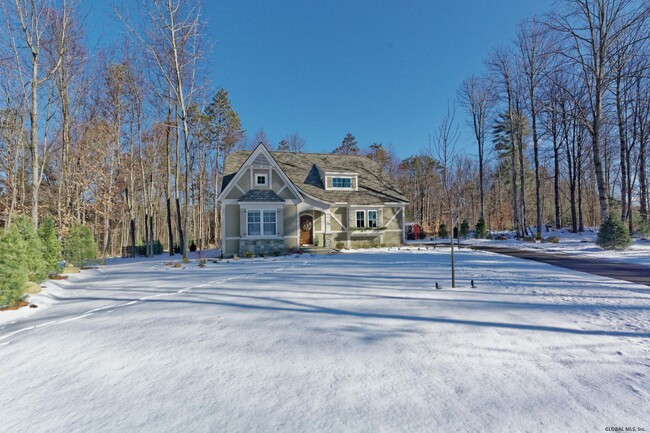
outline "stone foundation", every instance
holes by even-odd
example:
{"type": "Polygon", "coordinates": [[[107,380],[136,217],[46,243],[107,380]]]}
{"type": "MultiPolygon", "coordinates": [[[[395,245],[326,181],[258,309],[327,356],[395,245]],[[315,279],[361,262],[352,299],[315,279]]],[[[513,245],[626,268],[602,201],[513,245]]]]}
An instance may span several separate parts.
{"type": "Polygon", "coordinates": [[[257,256],[262,254],[269,255],[275,252],[284,253],[285,250],[284,239],[263,239],[249,240],[241,239],[240,242],[239,253],[240,257],[245,257],[246,252],[251,252],[257,256]]]}

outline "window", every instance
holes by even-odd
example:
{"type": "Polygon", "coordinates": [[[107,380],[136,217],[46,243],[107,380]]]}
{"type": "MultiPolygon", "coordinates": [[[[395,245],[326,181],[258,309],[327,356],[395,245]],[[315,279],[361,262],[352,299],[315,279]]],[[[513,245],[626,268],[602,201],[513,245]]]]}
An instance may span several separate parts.
{"type": "Polygon", "coordinates": [[[355,212],[356,228],[367,228],[374,229],[378,228],[378,210],[357,210],[355,212]]]}
{"type": "Polygon", "coordinates": [[[247,211],[247,232],[248,236],[257,236],[261,235],[260,218],[260,211],[247,211]]]}
{"type": "Polygon", "coordinates": [[[264,235],[276,235],[276,211],[263,211],[263,219],[264,223],[263,231],[264,235]]]}
{"type": "Polygon", "coordinates": [[[359,228],[364,228],[365,226],[365,211],[356,211],[356,227],[359,228]]]}
{"type": "Polygon", "coordinates": [[[348,177],[336,177],[332,178],[332,188],[352,188],[352,179],[348,177]]]}
{"type": "Polygon", "coordinates": [[[368,227],[373,228],[377,228],[377,211],[375,210],[370,210],[367,212],[368,218],[368,227]]]}
{"type": "Polygon", "coordinates": [[[256,177],[256,186],[266,186],[267,184],[267,175],[265,174],[258,174],[254,177],[256,177]]]}
{"type": "Polygon", "coordinates": [[[275,210],[264,211],[256,210],[249,210],[247,213],[247,236],[275,236],[277,233],[277,219],[275,210]]]}

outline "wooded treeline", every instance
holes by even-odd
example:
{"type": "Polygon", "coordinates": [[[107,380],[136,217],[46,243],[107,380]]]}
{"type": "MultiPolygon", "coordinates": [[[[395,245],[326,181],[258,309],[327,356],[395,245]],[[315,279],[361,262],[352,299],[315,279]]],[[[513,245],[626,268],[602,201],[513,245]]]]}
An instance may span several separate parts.
{"type": "MultiPolygon", "coordinates": [[[[463,81],[458,91],[457,102],[474,136],[475,158],[454,153],[452,160],[457,216],[475,223],[482,215],[490,229],[514,229],[519,237],[540,235],[544,225],[582,231],[587,226],[597,226],[610,215],[621,218],[631,232],[638,229],[648,232],[648,143],[650,127],[649,22],[650,4],[646,1],[621,0],[567,0],[553,13],[524,20],[518,26],[512,45],[494,49],[485,61],[485,68],[463,81]]],[[[413,218],[434,232],[448,206],[440,193],[440,159],[434,156],[441,147],[441,140],[434,135],[428,152],[402,162],[405,172],[401,173],[400,184],[410,198],[413,218]]],[[[453,148],[457,141],[457,134],[446,146],[453,148]]],[[[455,119],[452,110],[445,122],[455,119]]]]}
{"type": "MultiPolygon", "coordinates": [[[[226,91],[213,83],[203,55],[208,48],[199,0],[140,0],[130,15],[116,8],[115,15],[125,35],[107,49],[89,49],[84,34],[85,4],[77,0],[0,0],[3,30],[0,45],[0,214],[6,226],[19,214],[30,215],[35,226],[43,215],[51,215],[61,236],[74,224],[84,223],[92,229],[104,256],[119,254],[123,246],[144,246],[150,255],[161,246],[187,254],[192,242],[200,249],[219,243],[219,215],[216,197],[225,157],[236,148],[261,144],[284,151],[308,150],[298,133],[289,134],[274,146],[262,129],[248,137],[226,91]]],[[[494,50],[485,62],[485,68],[462,82],[455,105],[422,153],[403,160],[377,142],[362,151],[350,133],[334,151],[340,153],[364,153],[380,163],[410,199],[409,218],[422,223],[430,233],[453,212],[474,225],[482,215],[491,230],[515,228],[519,236],[536,233],[545,224],[577,230],[597,225],[610,213],[622,218],[632,231],[648,223],[648,139],[650,131],[650,99],[648,2],[628,0],[566,0],[555,13],[522,21],[512,45],[494,50]],[[458,153],[458,125],[465,120],[473,134],[472,153],[458,153]]]]}

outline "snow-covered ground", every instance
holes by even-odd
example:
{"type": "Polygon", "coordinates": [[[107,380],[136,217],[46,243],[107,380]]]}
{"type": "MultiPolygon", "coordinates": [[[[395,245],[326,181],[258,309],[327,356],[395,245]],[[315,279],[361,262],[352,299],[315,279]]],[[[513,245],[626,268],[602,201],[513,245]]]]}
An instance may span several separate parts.
{"type": "MultiPolygon", "coordinates": [[[[604,250],[595,244],[598,229],[588,229],[582,233],[573,233],[564,229],[554,231],[544,232],[543,237],[556,236],[561,240],[558,244],[548,243],[534,243],[517,240],[512,237],[512,233],[504,233],[510,236],[509,240],[462,239],[460,244],[498,246],[528,250],[540,250],[548,252],[561,253],[594,258],[598,258],[627,263],[633,263],[650,267],[650,239],[633,238],[633,243],[629,249],[620,251],[612,251],[604,250]]],[[[440,239],[434,239],[433,243],[444,242],[440,239]]],[[[409,241],[409,243],[422,243],[421,241],[409,241]]],[[[424,241],[424,243],[432,243],[431,241],[424,241]]]]}
{"type": "Polygon", "coordinates": [[[528,431],[604,431],[608,427],[650,427],[650,288],[494,254],[463,250],[457,254],[459,289],[450,289],[447,251],[382,249],[326,256],[297,256],[210,263],[202,270],[194,262],[177,269],[164,266],[165,259],[113,261],[107,266],[71,278],[35,297],[36,304],[48,298],[49,307],[31,310],[28,317],[0,315],[0,430],[9,432],[114,431],[342,432],[451,431],[519,432],[528,431]],[[432,290],[437,281],[444,289],[432,290]]]}

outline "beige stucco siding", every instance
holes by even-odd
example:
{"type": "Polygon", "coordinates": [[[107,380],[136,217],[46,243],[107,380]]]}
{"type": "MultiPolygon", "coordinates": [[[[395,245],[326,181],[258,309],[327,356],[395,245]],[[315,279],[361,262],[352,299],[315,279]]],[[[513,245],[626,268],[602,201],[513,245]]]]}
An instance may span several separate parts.
{"type": "Polygon", "coordinates": [[[339,231],[344,229],[337,221],[337,220],[341,222],[347,228],[347,208],[343,207],[344,208],[331,208],[330,214],[334,217],[330,218],[331,224],[331,231],[339,231]]]}
{"type": "Polygon", "coordinates": [[[284,236],[297,236],[297,205],[285,205],[283,209],[283,232],[284,236]]]}
{"type": "Polygon", "coordinates": [[[224,225],[225,229],[225,238],[234,237],[240,237],[240,224],[239,205],[233,204],[226,204],[224,213],[225,217],[224,225]]]}
{"type": "Polygon", "coordinates": [[[226,240],[223,244],[223,255],[226,256],[230,256],[236,254],[238,254],[239,250],[239,240],[226,240]]]}
{"type": "Polygon", "coordinates": [[[251,189],[251,185],[250,170],[246,170],[242,175],[240,179],[237,184],[238,185],[242,188],[242,190],[246,192],[250,190],[251,189]]]}
{"type": "Polygon", "coordinates": [[[282,189],[285,185],[285,183],[275,169],[274,171],[273,169],[272,176],[272,190],[276,192],[276,193],[282,189]]]}
{"type": "Polygon", "coordinates": [[[401,230],[402,228],[403,215],[399,208],[395,207],[387,207],[383,209],[383,222],[382,226],[390,230],[397,230],[397,229],[401,230]],[[393,219],[393,217],[398,211],[399,215],[393,219]]]}
{"type": "Polygon", "coordinates": [[[401,232],[387,232],[383,234],[385,240],[382,242],[388,246],[393,246],[400,245],[402,241],[401,240],[402,235],[401,232]]]}

